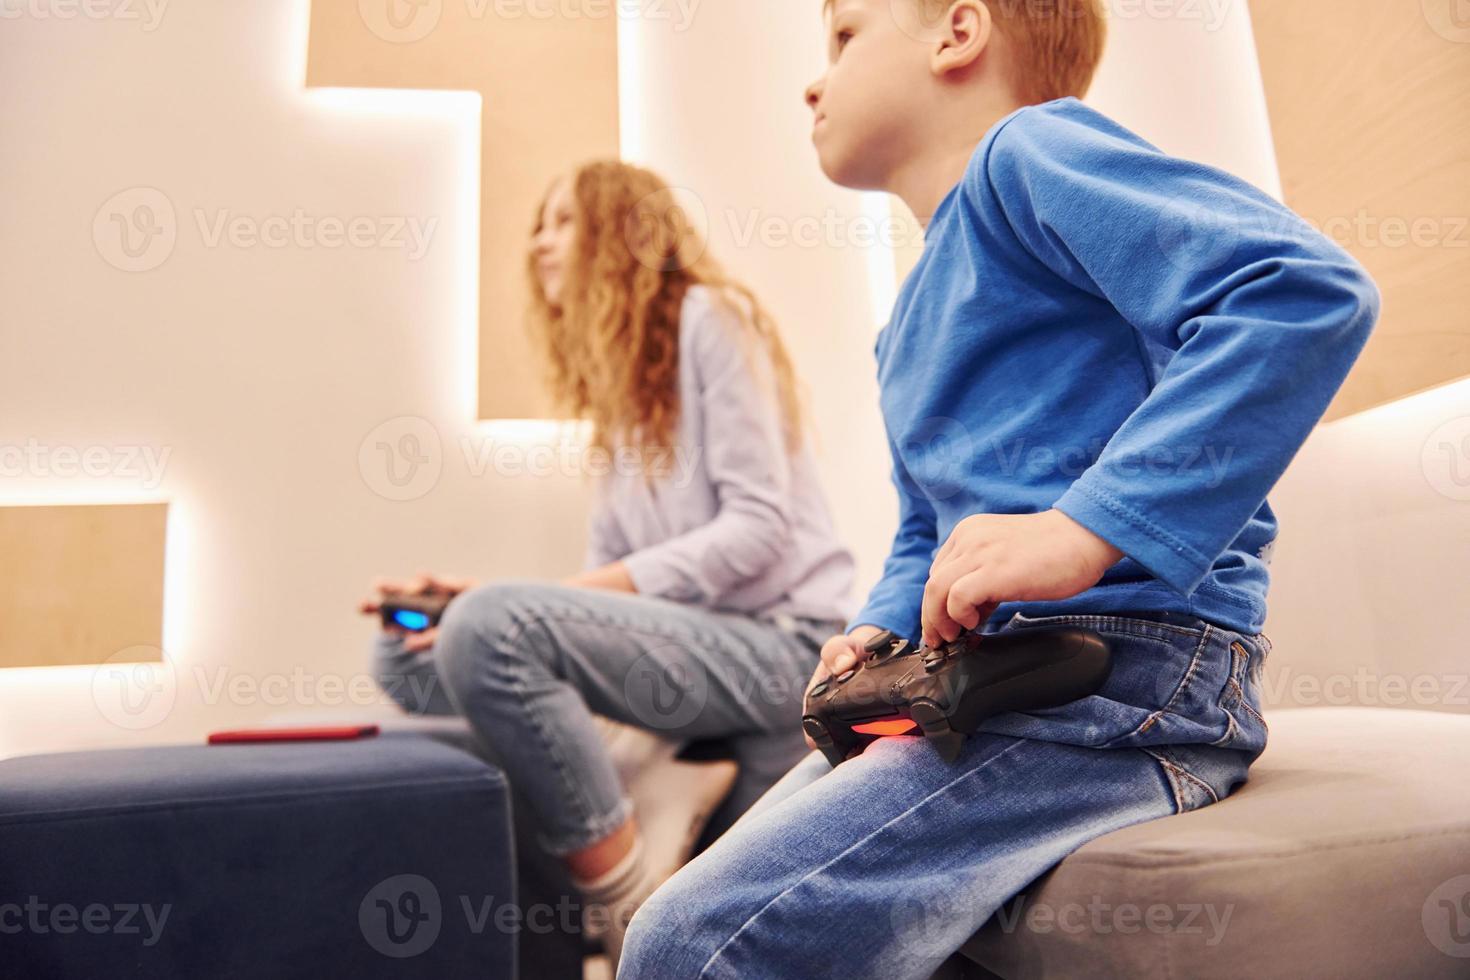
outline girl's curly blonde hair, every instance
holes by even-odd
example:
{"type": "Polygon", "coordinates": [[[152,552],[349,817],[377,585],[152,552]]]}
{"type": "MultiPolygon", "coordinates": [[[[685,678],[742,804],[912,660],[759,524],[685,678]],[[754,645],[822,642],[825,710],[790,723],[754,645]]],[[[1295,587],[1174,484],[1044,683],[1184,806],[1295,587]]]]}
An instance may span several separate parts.
{"type": "MultiPolygon", "coordinates": [[[[549,387],[559,407],[592,424],[592,445],[608,451],[625,446],[660,454],[672,447],[679,416],[679,354],[681,305],[690,286],[705,286],[745,327],[748,356],[765,353],[771,372],[755,371],[755,376],[772,379],[789,450],[798,448],[802,440],[800,398],[794,368],[774,322],[749,289],[728,277],[705,253],[705,242],[667,184],[648,170],[617,161],[595,161],[582,166],[570,178],[575,213],[576,243],[560,305],[550,304],[540,283],[534,253],[528,259],[532,298],[530,316],[532,331],[547,361],[549,387]]],[[[533,234],[540,232],[542,200],[533,234]]]]}

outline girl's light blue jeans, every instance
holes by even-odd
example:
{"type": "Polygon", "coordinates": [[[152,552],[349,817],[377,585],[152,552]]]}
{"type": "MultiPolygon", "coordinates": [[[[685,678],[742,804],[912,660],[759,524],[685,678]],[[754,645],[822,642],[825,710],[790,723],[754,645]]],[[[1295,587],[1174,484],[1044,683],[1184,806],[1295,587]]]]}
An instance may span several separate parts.
{"type": "Polygon", "coordinates": [[[532,582],[488,584],[454,598],[446,610],[434,648],[421,654],[404,651],[402,640],[380,633],[374,644],[375,675],[387,693],[411,714],[463,715],[535,813],[539,842],[549,853],[562,855],[601,840],[629,818],[632,808],[593,718],[593,713],[679,741],[725,739],[743,769],[734,805],[747,805],[803,755],[800,714],[804,690],[818,664],[820,643],[842,627],[842,623],[770,619],[711,610],[650,597],[532,582]]]}
{"type": "Polygon", "coordinates": [[[1260,669],[1270,645],[1264,636],[1241,635],[1186,616],[1073,616],[1032,619],[1017,615],[1002,630],[1070,623],[1096,629],[1112,641],[1116,666],[1101,693],[1058,710],[997,716],[967,740],[959,761],[947,764],[918,736],[881,739],[835,770],[814,752],[777,783],[729,832],[657,891],[631,922],[618,976],[624,980],[929,978],[1004,902],[1083,843],[1119,828],[1216,803],[1242,782],[1266,743],[1266,726],[1260,712],[1260,669]]]}

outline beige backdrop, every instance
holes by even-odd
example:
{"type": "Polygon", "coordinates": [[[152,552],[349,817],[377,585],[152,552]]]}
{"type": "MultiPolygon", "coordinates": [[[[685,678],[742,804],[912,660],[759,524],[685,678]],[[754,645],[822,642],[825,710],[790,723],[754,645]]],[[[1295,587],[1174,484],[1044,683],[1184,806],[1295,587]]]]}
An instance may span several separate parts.
{"type": "Polygon", "coordinates": [[[163,504],[130,505],[0,507],[0,629],[0,668],[100,663],[130,648],[129,658],[140,661],[161,660],[167,506],[163,504]]]}
{"type": "Polygon", "coordinates": [[[1375,277],[1384,294],[1384,310],[1380,325],[1328,417],[1341,417],[1470,374],[1470,176],[1470,18],[1463,0],[1255,0],[1251,4],[1287,203],[1353,253],[1375,277]]]}

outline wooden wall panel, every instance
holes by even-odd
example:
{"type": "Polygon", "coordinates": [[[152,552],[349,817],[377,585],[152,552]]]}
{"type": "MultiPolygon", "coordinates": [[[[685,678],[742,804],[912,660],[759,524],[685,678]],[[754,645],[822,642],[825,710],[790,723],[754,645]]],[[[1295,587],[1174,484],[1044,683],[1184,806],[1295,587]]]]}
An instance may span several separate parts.
{"type": "Polygon", "coordinates": [[[617,5],[541,5],[474,0],[311,0],[307,86],[459,90],[479,92],[483,97],[480,210],[479,418],[544,418],[550,411],[525,331],[525,259],[535,206],[551,179],[586,159],[619,155],[617,5]]]}
{"type": "Polygon", "coordinates": [[[1250,6],[1287,203],[1353,253],[1374,275],[1384,294],[1384,310],[1378,331],[1328,416],[1348,415],[1470,374],[1470,93],[1470,2],[1459,0],[1252,0],[1250,6]]]}
{"type": "Polygon", "coordinates": [[[161,651],[167,504],[126,505],[0,507],[0,641],[0,668],[102,663],[127,648],[142,646],[161,651]]]}

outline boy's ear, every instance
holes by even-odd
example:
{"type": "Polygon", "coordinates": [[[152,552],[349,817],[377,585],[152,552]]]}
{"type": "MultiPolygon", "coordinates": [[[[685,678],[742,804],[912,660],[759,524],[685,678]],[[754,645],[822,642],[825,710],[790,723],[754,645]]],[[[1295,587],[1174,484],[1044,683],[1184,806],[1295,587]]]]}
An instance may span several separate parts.
{"type": "Polygon", "coordinates": [[[936,45],[932,59],[932,68],[937,76],[966,69],[974,65],[988,48],[993,28],[993,19],[988,5],[982,0],[956,0],[940,22],[935,25],[936,45]]]}

